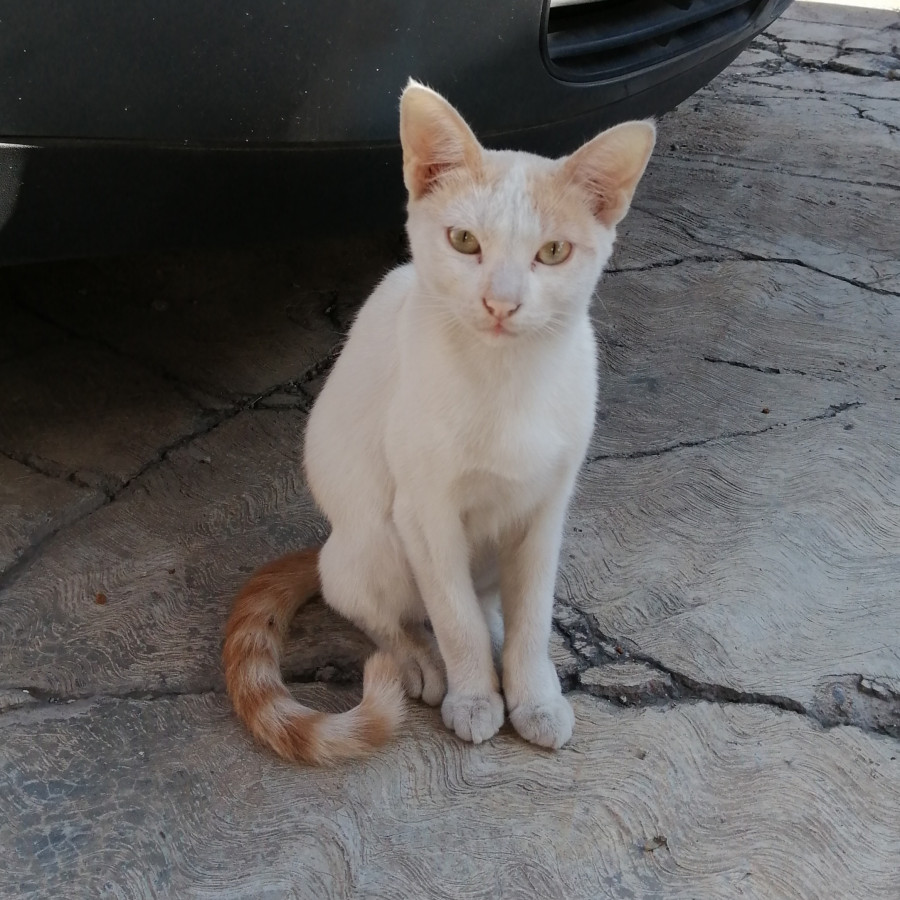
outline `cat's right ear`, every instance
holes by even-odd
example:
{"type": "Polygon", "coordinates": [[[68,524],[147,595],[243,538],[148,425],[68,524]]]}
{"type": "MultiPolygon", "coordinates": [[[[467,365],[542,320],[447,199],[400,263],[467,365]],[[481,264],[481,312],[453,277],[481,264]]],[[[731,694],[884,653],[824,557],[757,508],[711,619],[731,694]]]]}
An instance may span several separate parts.
{"type": "Polygon", "coordinates": [[[462,168],[478,171],[481,160],[481,147],[470,128],[451,104],[434,91],[411,79],[401,96],[400,113],[400,136],[403,153],[403,166],[404,180],[411,199],[417,200],[429,193],[448,172],[462,168]]]}

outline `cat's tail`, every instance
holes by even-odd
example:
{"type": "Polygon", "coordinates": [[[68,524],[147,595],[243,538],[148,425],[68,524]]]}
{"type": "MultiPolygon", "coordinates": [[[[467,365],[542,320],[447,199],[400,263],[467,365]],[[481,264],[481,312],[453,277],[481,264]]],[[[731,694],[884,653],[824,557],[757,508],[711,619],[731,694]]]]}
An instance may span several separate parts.
{"type": "Polygon", "coordinates": [[[389,740],[401,722],[405,711],[405,697],[396,665],[389,655],[378,651],[365,662],[362,701],[354,709],[338,714],[319,712],[294,701],[279,674],[282,643],[297,610],[319,591],[318,547],[290,553],[258,569],[237,596],[227,625],[223,656],[227,689],[237,714],[255,738],[286,760],[318,764],[366,755],[389,740]]]}

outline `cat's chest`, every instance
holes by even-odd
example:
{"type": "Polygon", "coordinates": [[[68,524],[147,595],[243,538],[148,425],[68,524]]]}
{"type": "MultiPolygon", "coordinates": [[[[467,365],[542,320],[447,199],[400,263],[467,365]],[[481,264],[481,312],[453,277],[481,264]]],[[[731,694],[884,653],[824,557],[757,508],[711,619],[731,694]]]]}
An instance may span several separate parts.
{"type": "Polygon", "coordinates": [[[572,432],[571,425],[550,409],[530,416],[498,416],[493,421],[476,419],[458,433],[455,454],[444,461],[450,495],[462,519],[470,541],[475,545],[501,540],[510,527],[529,520],[536,510],[558,494],[568,489],[569,477],[583,459],[584,425],[572,432]]]}
{"type": "Polygon", "coordinates": [[[507,478],[494,472],[472,470],[458,475],[452,485],[451,496],[455,510],[462,522],[470,542],[474,546],[498,542],[512,526],[530,520],[534,513],[547,499],[551,492],[558,490],[558,479],[550,479],[546,471],[529,479],[507,478]]]}
{"type": "Polygon", "coordinates": [[[565,473],[580,464],[593,425],[593,386],[565,391],[552,391],[544,389],[522,392],[494,390],[479,398],[447,405],[421,434],[427,445],[425,457],[437,471],[435,475],[450,482],[463,508],[474,508],[483,505],[509,509],[517,513],[531,507],[557,485],[565,473]]]}
{"type": "Polygon", "coordinates": [[[521,371],[503,374],[507,377],[493,379],[486,377],[476,390],[467,392],[459,384],[450,386],[458,402],[454,405],[449,398],[445,408],[454,410],[439,427],[442,431],[442,439],[455,444],[461,463],[479,471],[488,472],[516,481],[528,481],[548,470],[552,471],[578,457],[579,462],[593,426],[596,386],[593,358],[587,351],[582,359],[560,360],[558,366],[544,368],[542,374],[521,371]]]}
{"type": "Polygon", "coordinates": [[[573,433],[572,417],[548,403],[532,403],[526,406],[510,403],[505,406],[463,412],[444,437],[456,458],[460,476],[470,471],[479,473],[485,477],[492,474],[505,482],[526,483],[541,477],[543,473],[555,470],[577,451],[577,436],[573,433]]]}
{"type": "Polygon", "coordinates": [[[402,365],[388,421],[388,453],[397,481],[415,479],[451,488],[464,505],[477,505],[481,497],[504,506],[517,506],[517,496],[527,505],[535,494],[543,493],[563,474],[580,465],[592,430],[595,400],[595,361],[590,331],[586,328],[584,338],[572,341],[564,357],[507,359],[507,365],[463,366],[459,359],[445,353],[423,354],[421,345],[402,365]]]}

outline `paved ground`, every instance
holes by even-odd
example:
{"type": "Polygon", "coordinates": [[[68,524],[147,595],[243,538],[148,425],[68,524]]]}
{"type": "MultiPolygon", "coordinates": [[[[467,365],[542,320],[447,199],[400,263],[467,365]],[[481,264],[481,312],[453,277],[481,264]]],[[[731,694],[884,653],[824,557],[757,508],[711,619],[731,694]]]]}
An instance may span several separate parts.
{"type": "MultiPolygon", "coordinates": [[[[0,567],[0,897],[347,898],[898,898],[900,894],[900,374],[900,99],[899,14],[799,4],[724,75],[662,123],[659,147],[595,309],[603,356],[599,427],[570,518],[558,587],[555,653],[578,718],[573,743],[554,756],[525,745],[507,728],[487,746],[467,747],[445,731],[435,711],[416,709],[398,743],[366,762],[330,771],[290,768],[255,747],[229,713],[218,660],[222,629],[235,588],[255,564],[323,533],[298,471],[298,444],[312,397],[356,305],[397,253],[397,241],[305,247],[300,250],[45,266],[0,272],[0,567]]],[[[287,670],[298,694],[325,705],[351,702],[366,643],[320,607],[299,619],[287,670]]]]}

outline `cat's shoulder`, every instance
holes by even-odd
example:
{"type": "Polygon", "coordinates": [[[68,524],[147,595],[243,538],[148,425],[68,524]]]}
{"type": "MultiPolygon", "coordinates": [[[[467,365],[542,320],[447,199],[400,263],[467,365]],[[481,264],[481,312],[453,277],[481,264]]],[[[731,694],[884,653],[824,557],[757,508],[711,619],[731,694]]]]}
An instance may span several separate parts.
{"type": "Polygon", "coordinates": [[[401,315],[406,299],[414,289],[415,277],[412,263],[406,263],[388,272],[382,279],[359,309],[350,332],[347,346],[344,352],[356,356],[363,347],[378,348],[379,352],[389,352],[389,346],[396,341],[397,323],[401,315]]]}
{"type": "Polygon", "coordinates": [[[399,304],[413,289],[415,281],[415,270],[412,262],[408,262],[393,269],[384,276],[370,296],[366,305],[392,305],[399,304]]]}

